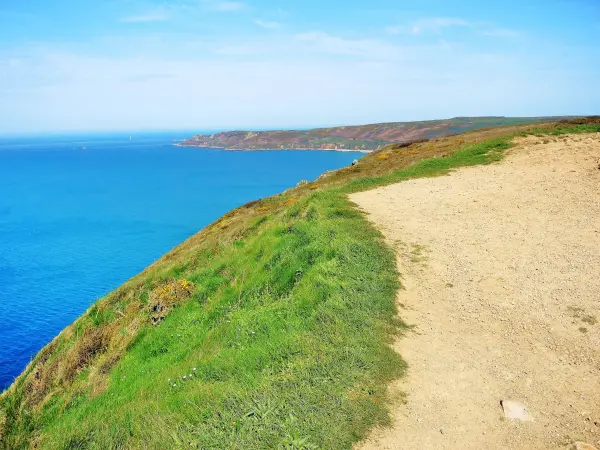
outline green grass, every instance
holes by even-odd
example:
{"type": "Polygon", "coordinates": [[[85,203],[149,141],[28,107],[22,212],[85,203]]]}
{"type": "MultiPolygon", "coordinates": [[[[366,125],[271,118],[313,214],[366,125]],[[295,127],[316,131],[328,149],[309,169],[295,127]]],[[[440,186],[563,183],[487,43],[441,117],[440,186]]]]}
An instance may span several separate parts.
{"type": "MultiPolygon", "coordinates": [[[[39,431],[42,448],[107,448],[122,447],[179,448],[347,448],[371,426],[386,423],[386,383],[402,374],[405,364],[387,345],[402,325],[395,318],[394,296],[398,286],[393,254],[382,242],[380,237],[342,195],[330,192],[316,192],[277,213],[254,222],[246,237],[199,256],[193,269],[175,269],[178,277],[195,283],[191,298],[172,311],[158,327],[142,327],[126,353],[110,374],[106,391],[92,398],[84,370],[73,388],[56,394],[36,415],[34,429],[39,431]]],[[[94,306],[83,320],[82,327],[96,327],[112,316],[94,306]]],[[[27,439],[8,428],[9,448],[23,447],[27,439]]]]}
{"type": "Polygon", "coordinates": [[[590,123],[588,124],[582,124],[575,126],[570,125],[566,124],[548,128],[536,128],[531,130],[526,133],[518,133],[519,136],[532,135],[530,134],[541,136],[557,136],[567,134],[583,134],[596,133],[600,132],[600,126],[596,123],[590,123]]]}
{"type": "MultiPolygon", "coordinates": [[[[33,447],[50,449],[185,448],[264,449],[349,449],[375,426],[389,424],[389,382],[403,375],[406,363],[388,345],[405,329],[397,317],[395,298],[399,285],[394,252],[347,198],[346,194],[413,178],[446,175],[452,168],[497,162],[511,145],[512,135],[461,147],[447,156],[420,161],[410,166],[325,187],[311,185],[235,210],[188,241],[99,302],[41,352],[14,385],[0,397],[0,448],[17,449],[33,447]]],[[[591,128],[566,128],[560,133],[600,131],[600,125],[591,128]]],[[[358,165],[365,167],[377,160],[370,154],[358,165]]]]}
{"type": "Polygon", "coordinates": [[[362,191],[378,187],[396,183],[415,178],[438,176],[446,174],[452,169],[462,167],[483,164],[489,164],[500,160],[505,150],[511,147],[512,136],[489,140],[481,143],[464,146],[459,150],[447,157],[433,158],[422,160],[413,165],[408,168],[395,171],[378,177],[360,178],[352,180],[345,185],[342,190],[347,193],[362,191]]]}

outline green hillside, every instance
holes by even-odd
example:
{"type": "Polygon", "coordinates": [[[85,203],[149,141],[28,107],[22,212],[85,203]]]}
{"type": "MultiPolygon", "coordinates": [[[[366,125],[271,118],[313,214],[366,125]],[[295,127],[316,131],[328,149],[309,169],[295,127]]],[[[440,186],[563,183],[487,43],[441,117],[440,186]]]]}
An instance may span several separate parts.
{"type": "Polygon", "coordinates": [[[209,135],[198,135],[178,145],[238,150],[307,149],[336,150],[342,149],[366,151],[372,151],[394,143],[403,143],[436,138],[486,128],[545,122],[567,119],[569,117],[458,117],[449,119],[408,122],[398,122],[382,123],[353,126],[343,126],[305,130],[243,131],[222,132],[209,135]]]}
{"type": "Polygon", "coordinates": [[[348,449],[376,425],[388,424],[388,406],[393,400],[385,386],[405,372],[405,363],[388,345],[405,327],[397,317],[395,298],[399,286],[394,253],[350,201],[345,194],[417,177],[442,175],[454,167],[489,163],[499,160],[515,135],[600,132],[600,118],[490,129],[408,145],[396,143],[365,156],[360,162],[270,198],[250,203],[223,216],[97,303],[40,352],[14,384],[0,396],[0,447],[6,449],[215,448],[234,449],[348,449]]]}

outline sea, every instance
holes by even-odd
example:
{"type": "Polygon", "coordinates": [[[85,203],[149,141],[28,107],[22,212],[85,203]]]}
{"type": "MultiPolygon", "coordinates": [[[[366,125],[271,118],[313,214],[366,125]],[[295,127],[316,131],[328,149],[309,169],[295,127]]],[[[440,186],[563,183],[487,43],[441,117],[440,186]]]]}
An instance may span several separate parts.
{"type": "Polygon", "coordinates": [[[196,133],[183,131],[128,134],[89,134],[13,137],[0,137],[0,391],[8,387],[38,351],[97,300],[149,265],[162,255],[230,210],[247,202],[275,194],[295,185],[301,180],[313,180],[325,171],[340,168],[361,157],[362,153],[323,151],[235,151],[181,147],[174,144],[196,133]]]}

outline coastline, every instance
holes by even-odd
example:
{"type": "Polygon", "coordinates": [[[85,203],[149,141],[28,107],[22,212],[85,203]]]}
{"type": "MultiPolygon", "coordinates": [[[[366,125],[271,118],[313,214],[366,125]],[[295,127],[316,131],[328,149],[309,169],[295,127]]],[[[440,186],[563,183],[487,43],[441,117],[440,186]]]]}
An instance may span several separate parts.
{"type": "Polygon", "coordinates": [[[191,145],[173,144],[173,146],[180,147],[187,147],[198,148],[213,149],[227,151],[247,152],[254,151],[324,151],[347,152],[352,152],[368,154],[376,150],[364,150],[342,149],[331,149],[309,148],[269,148],[247,149],[227,148],[211,147],[199,145],[191,145]]]}
{"type": "MultiPolygon", "coordinates": [[[[8,390],[0,394],[1,441],[13,449],[22,443],[50,443],[62,448],[90,435],[90,443],[104,448],[115,443],[136,447],[154,443],[161,448],[173,446],[170,437],[154,430],[170,430],[172,439],[193,442],[203,438],[210,446],[220,446],[231,436],[232,446],[243,440],[247,448],[260,448],[275,427],[284,421],[288,410],[299,411],[298,417],[312,417],[311,421],[293,420],[291,434],[310,437],[321,448],[333,442],[353,447],[384,420],[392,419],[387,387],[406,373],[406,363],[389,347],[395,327],[403,328],[396,319],[396,297],[400,284],[393,251],[381,238],[381,232],[367,223],[346,194],[362,192],[416,178],[443,175],[453,168],[499,161],[514,135],[539,134],[551,137],[570,132],[583,134],[597,130],[595,123],[575,122],[573,126],[556,123],[549,128],[509,127],[500,133],[489,130],[445,138],[439,142],[413,144],[414,152],[389,152],[384,165],[370,154],[357,167],[235,208],[191,237],[104,298],[99,300],[58,338],[41,350],[8,390]],[[237,368],[264,347],[284,361],[279,367],[292,387],[311,387],[302,391],[263,389],[259,404],[247,387],[248,373],[238,373],[237,368]],[[308,332],[325,338],[301,340],[307,333],[307,317],[336,317],[340,311],[340,301],[316,305],[321,316],[305,314],[304,306],[313,304],[315,293],[324,293],[322,279],[336,276],[329,283],[333,295],[345,296],[344,311],[350,324],[364,324],[363,330],[335,325],[324,327],[322,321],[308,322],[308,332]],[[242,409],[252,411],[273,404],[286,405],[287,410],[270,414],[264,428],[256,428],[253,415],[240,426],[244,435],[215,435],[214,430],[229,427],[242,409]],[[269,308],[263,319],[264,303],[248,294],[250,286],[268,286],[271,279],[280,289],[271,303],[287,313],[293,328],[282,329],[269,308]],[[140,307],[140,295],[154,300],[167,287],[177,295],[167,321],[156,327],[150,307],[140,307]],[[251,336],[220,361],[189,350],[196,347],[216,351],[229,345],[230,336],[240,336],[240,324],[248,324],[242,331],[251,336]],[[97,332],[112,344],[85,361],[83,369],[70,362],[93,344],[88,337],[97,332]],[[187,423],[189,404],[219,411],[218,415],[199,417],[191,429],[169,428],[170,424],[187,423]],[[304,346],[294,366],[306,369],[288,372],[289,335],[304,346]],[[228,376],[221,388],[222,397],[215,397],[211,391],[215,367],[228,376]],[[379,357],[371,365],[355,365],[346,350],[356,346],[361,361],[379,357]],[[69,411],[56,413],[54,399],[77,399],[69,411]],[[334,396],[353,409],[322,408],[334,396]],[[348,373],[362,383],[349,390],[345,377],[330,375],[348,373]],[[140,422],[150,433],[127,433],[127,427],[140,422]],[[279,279],[281,273],[291,273],[298,267],[303,268],[293,281],[279,279]],[[104,389],[93,399],[81,396],[82,389],[104,389]],[[198,300],[212,298],[200,308],[178,307],[198,300]],[[220,398],[237,395],[244,393],[236,402],[224,403],[220,398]],[[215,279],[209,292],[198,281],[215,279]],[[351,415],[362,424],[358,430],[347,418],[351,415]],[[22,425],[26,418],[36,428],[32,431],[22,425]],[[33,403],[37,408],[32,416],[24,416],[33,403]],[[331,428],[346,423],[332,438],[331,428]],[[114,408],[117,395],[123,396],[120,408],[114,408]],[[134,344],[138,335],[145,339],[144,346],[134,344]],[[222,314],[226,305],[233,305],[227,317],[222,314]],[[366,348],[364,336],[375,339],[366,348]],[[317,361],[313,354],[330,356],[317,361]],[[346,396],[360,391],[364,397],[346,396]],[[187,356],[175,361],[172,354],[187,356]],[[246,271],[250,262],[257,270],[246,271]],[[152,349],[167,349],[154,355],[152,349]],[[232,286],[228,293],[220,286],[232,286]],[[215,319],[205,325],[206,316],[215,319]],[[313,389],[315,379],[323,381],[313,389]],[[178,377],[173,386],[169,377],[178,377]],[[282,251],[290,257],[281,260],[282,251]],[[114,428],[106,429],[107,420],[114,428]]],[[[258,363],[250,366],[257,385],[269,387],[271,379],[282,380],[278,373],[266,373],[258,363]]]]}

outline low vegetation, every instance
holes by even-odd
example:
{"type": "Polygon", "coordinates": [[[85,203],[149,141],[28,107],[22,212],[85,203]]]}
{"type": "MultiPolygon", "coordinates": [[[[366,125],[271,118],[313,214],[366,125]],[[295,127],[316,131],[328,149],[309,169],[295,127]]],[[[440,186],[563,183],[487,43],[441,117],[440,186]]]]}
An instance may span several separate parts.
{"type": "Polygon", "coordinates": [[[488,130],[408,145],[389,146],[362,159],[360,163],[267,199],[253,202],[230,212],[97,303],[40,352],[14,384],[0,398],[0,447],[9,449],[206,448],[248,449],[271,448],[304,449],[348,449],[374,426],[387,424],[390,398],[386,385],[403,374],[406,364],[388,346],[404,327],[396,315],[395,295],[399,286],[393,251],[383,242],[382,238],[349,201],[345,194],[417,177],[442,175],[456,167],[499,161],[514,135],[535,133],[549,135],[571,132],[600,132],[600,120],[594,120],[488,130]]]}
{"type": "Polygon", "coordinates": [[[194,146],[243,150],[254,149],[328,149],[377,150],[389,144],[431,139],[484,128],[536,123],[562,119],[557,117],[459,117],[451,119],[410,122],[397,122],[303,130],[257,131],[241,131],[221,132],[208,135],[198,135],[181,143],[184,146],[194,146]]]}

